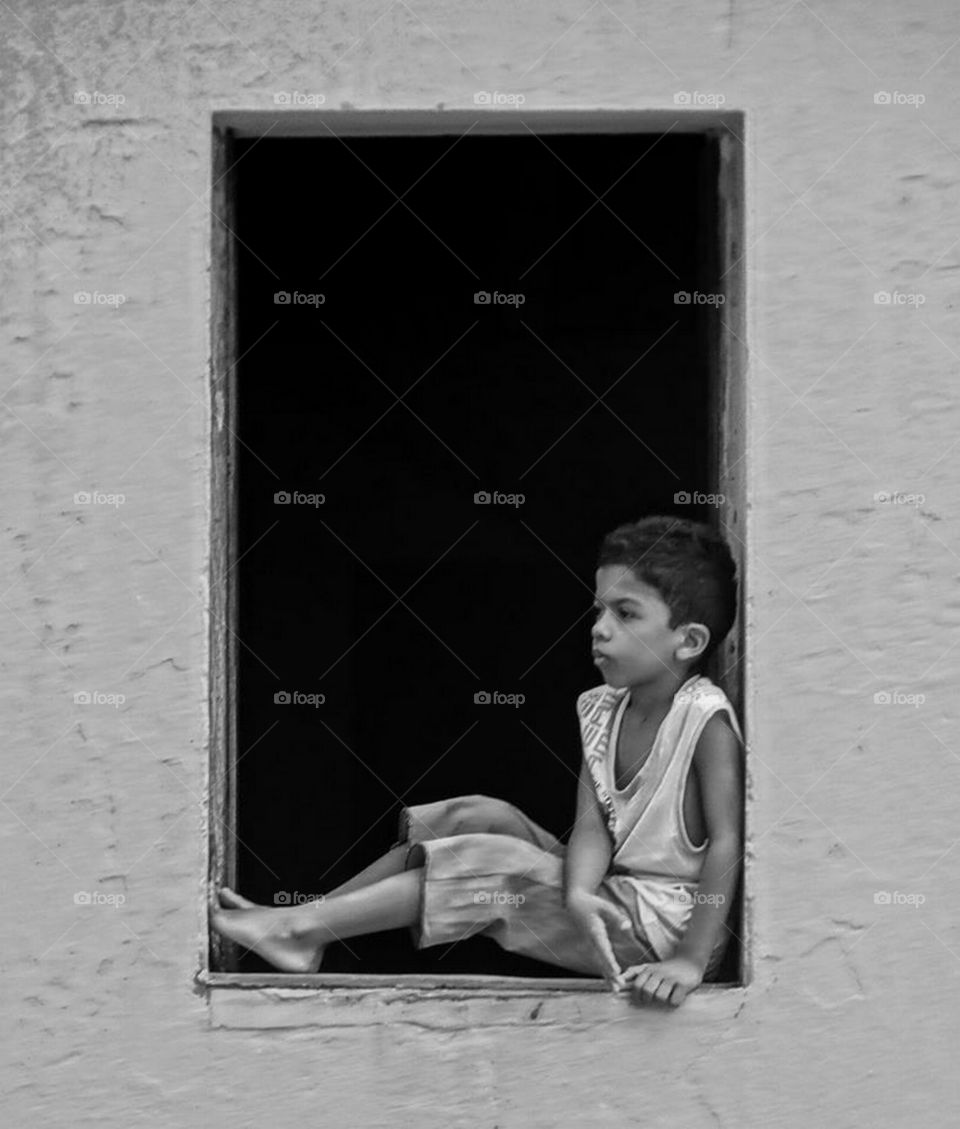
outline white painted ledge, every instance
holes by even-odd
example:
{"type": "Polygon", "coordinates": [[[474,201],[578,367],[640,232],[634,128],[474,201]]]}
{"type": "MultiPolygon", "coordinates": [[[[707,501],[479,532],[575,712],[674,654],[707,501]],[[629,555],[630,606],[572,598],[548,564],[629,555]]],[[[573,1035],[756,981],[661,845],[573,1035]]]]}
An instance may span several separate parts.
{"type": "Polygon", "coordinates": [[[206,989],[211,1027],[270,1029],[306,1027],[362,1027],[402,1024],[440,1030],[474,1029],[482,1027],[551,1026],[578,1027],[623,1022],[724,1023],[734,1019],[745,1003],[747,988],[739,985],[707,985],[690,995],[680,1008],[634,1005],[627,995],[613,995],[601,980],[463,976],[444,979],[432,976],[284,976],[205,973],[196,978],[206,989]]]}

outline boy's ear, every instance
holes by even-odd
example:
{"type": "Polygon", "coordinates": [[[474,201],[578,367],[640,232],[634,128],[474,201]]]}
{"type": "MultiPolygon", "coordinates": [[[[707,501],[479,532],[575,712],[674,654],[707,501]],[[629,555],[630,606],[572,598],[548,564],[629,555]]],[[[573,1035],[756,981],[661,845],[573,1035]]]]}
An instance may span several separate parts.
{"type": "Polygon", "coordinates": [[[710,630],[705,624],[695,622],[684,625],[679,629],[683,634],[683,641],[676,651],[677,659],[685,661],[694,660],[701,656],[709,644],[710,638],[710,630]]]}

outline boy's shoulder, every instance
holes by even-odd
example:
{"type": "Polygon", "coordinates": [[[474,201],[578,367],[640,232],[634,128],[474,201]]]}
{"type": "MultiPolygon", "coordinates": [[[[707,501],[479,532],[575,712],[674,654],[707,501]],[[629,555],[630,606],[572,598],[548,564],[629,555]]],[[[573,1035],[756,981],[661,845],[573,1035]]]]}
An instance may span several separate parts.
{"type": "Polygon", "coordinates": [[[699,727],[710,723],[714,717],[723,719],[721,723],[734,732],[738,738],[742,739],[742,732],[735,707],[723,689],[706,676],[700,676],[696,681],[685,687],[678,693],[686,696],[687,700],[683,708],[690,723],[699,727]]]}
{"type": "Polygon", "coordinates": [[[678,691],[674,701],[685,701],[690,709],[700,712],[707,712],[712,713],[719,709],[726,709],[735,712],[732,704],[724,690],[707,676],[701,675],[678,691]]]}
{"type": "MultiPolygon", "coordinates": [[[[694,704],[709,707],[720,705],[732,706],[726,694],[722,688],[705,675],[697,677],[677,692],[675,701],[688,700],[694,704]]],[[[577,699],[577,710],[581,717],[587,717],[599,708],[609,708],[617,703],[629,688],[615,688],[603,683],[581,693],[577,699]]]]}
{"type": "Polygon", "coordinates": [[[686,695],[696,701],[717,701],[727,703],[729,699],[722,688],[705,675],[700,675],[679,691],[677,696],[686,695]]]}

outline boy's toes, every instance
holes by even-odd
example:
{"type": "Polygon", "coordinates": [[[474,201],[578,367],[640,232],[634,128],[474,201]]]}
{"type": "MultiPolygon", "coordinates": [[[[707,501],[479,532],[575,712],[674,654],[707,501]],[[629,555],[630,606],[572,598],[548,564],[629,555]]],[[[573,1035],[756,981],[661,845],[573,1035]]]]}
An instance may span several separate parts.
{"type": "Polygon", "coordinates": [[[257,904],[238,894],[228,887],[221,887],[218,893],[220,905],[227,908],[254,908],[257,904]]]}

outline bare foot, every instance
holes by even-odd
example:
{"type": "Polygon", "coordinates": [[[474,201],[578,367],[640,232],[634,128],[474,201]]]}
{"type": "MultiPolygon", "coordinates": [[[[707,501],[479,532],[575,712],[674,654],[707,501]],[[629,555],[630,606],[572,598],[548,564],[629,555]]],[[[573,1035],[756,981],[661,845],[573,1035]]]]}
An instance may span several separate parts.
{"type": "Polygon", "coordinates": [[[238,894],[228,887],[221,887],[219,891],[219,900],[222,907],[235,909],[244,908],[250,909],[256,908],[258,904],[251,901],[238,894]]]}
{"type": "Polygon", "coordinates": [[[284,908],[277,908],[254,906],[230,910],[214,909],[211,914],[211,923],[218,932],[247,949],[252,950],[277,969],[287,972],[316,973],[321,965],[325,945],[306,937],[303,922],[284,908]]]}

